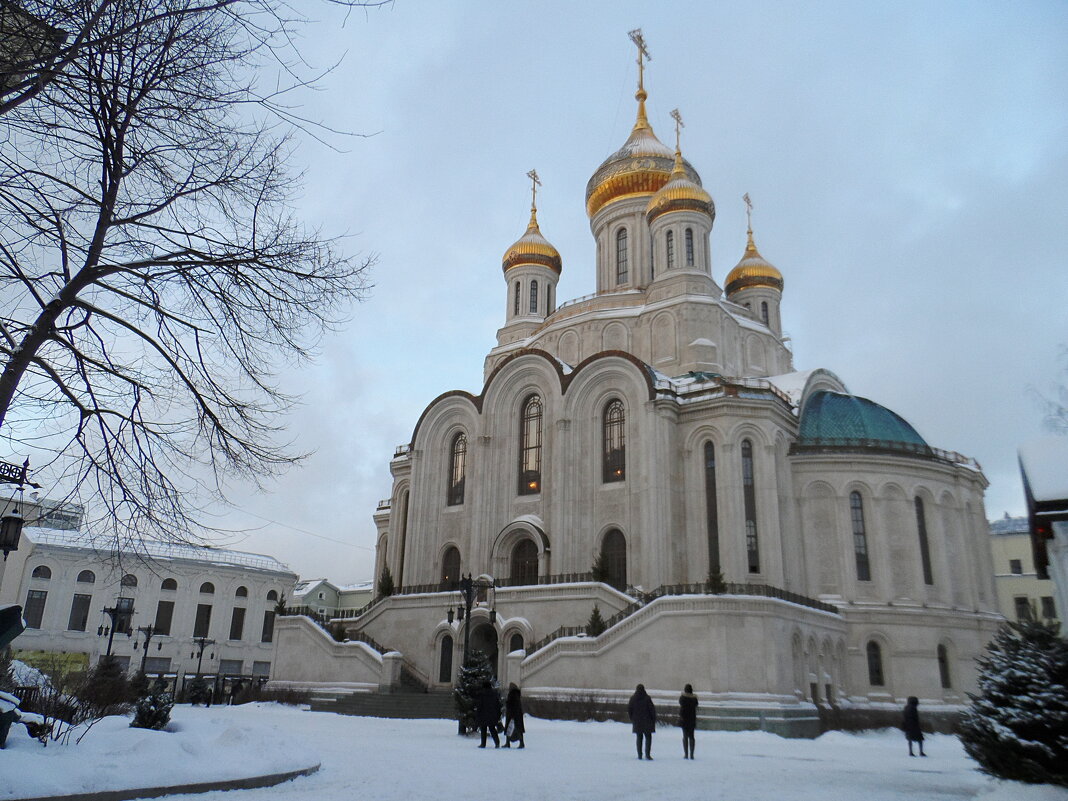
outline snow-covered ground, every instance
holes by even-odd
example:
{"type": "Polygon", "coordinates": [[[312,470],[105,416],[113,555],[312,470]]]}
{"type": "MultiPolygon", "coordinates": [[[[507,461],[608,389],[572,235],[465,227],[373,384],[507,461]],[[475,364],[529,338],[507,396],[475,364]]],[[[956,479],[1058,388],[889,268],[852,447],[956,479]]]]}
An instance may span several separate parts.
{"type": "Polygon", "coordinates": [[[198,782],[293,770],[321,761],[319,773],[271,788],[199,796],[205,801],[346,801],[354,799],[417,801],[451,797],[521,800],[664,799],[668,801],[795,801],[977,799],[984,801],[1068,801],[1068,789],[995,781],[978,772],[954,736],[931,736],[926,746],[928,759],[910,758],[901,732],[887,731],[862,734],[829,733],[815,740],[790,740],[764,733],[697,732],[696,760],[683,761],[679,729],[663,726],[653,738],[653,762],[637,761],[629,726],[618,723],[582,723],[529,719],[526,750],[478,750],[476,739],[456,736],[454,722],[438,720],[395,720],[338,716],[265,703],[235,707],[175,708],[170,732],[129,729],[126,718],[108,718],[91,730],[80,745],[42,747],[14,726],[6,751],[0,751],[0,799],[198,782]]]}

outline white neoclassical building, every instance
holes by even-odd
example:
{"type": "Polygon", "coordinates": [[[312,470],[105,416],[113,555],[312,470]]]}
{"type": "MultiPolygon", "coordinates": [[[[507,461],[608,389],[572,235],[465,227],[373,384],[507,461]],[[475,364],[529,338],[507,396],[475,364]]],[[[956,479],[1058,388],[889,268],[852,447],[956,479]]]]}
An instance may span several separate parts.
{"type": "MultiPolygon", "coordinates": [[[[376,511],[378,577],[388,571],[398,591],[344,622],[350,636],[384,644],[433,689],[453,684],[467,624],[473,643],[490,653],[503,680],[520,682],[527,697],[590,693],[620,700],[642,681],[657,698],[672,699],[687,682],[700,694],[705,725],[756,726],[788,732],[811,731],[817,708],[888,709],[917,694],[928,707],[955,710],[974,687],[974,663],[999,622],[983,497],[986,481],[974,460],[931,446],[907,421],[871,400],[855,396],[827,369],[796,370],[780,324],[785,278],[758,251],[751,226],[742,258],[727,270],[712,261],[713,201],[692,164],[653,134],[639,77],[636,121],[624,145],[593,171],[585,201],[596,248],[596,293],[558,304],[556,291],[564,260],[541,232],[533,204],[528,229],[503,255],[503,325],[487,358],[481,390],[445,392],[428,406],[390,463],[394,490],[376,511]],[[456,582],[463,573],[494,579],[469,620],[456,619],[456,582]],[[611,625],[600,637],[574,636],[596,606],[611,625]],[[709,593],[722,576],[727,593],[709,593]]],[[[283,678],[374,686],[377,650],[363,643],[329,644],[304,622],[287,620],[279,649],[283,678]],[[299,664],[282,653],[319,654],[299,664]]]]}

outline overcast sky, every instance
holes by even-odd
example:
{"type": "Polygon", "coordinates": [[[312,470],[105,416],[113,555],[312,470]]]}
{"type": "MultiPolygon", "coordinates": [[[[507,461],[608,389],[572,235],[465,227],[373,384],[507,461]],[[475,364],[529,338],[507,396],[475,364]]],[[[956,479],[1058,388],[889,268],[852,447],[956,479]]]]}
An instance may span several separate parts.
{"type": "Polygon", "coordinates": [[[302,574],[344,583],[372,579],[375,504],[391,492],[389,461],[431,399],[450,389],[481,391],[483,362],[506,311],[501,255],[523,232],[529,215],[528,169],[540,174],[539,215],[542,231],[563,255],[559,302],[594,291],[594,245],[584,207],[585,184],[602,160],[624,142],[634,121],[635,53],[626,32],[641,26],[653,58],[645,73],[650,119],[661,141],[672,142],[671,108],[679,107],[686,124],[681,145],[717,204],[712,240],[713,276],[720,284],[744,252],[744,192],[754,199],[753,225],[760,252],[784,273],[783,325],[793,342],[796,369],[829,368],[851,389],[904,415],[933,446],[976,457],[988,478],[987,517],[1024,513],[1016,456],[1018,443],[1042,434],[1042,413],[1032,391],[1049,391],[1057,377],[1059,349],[1068,342],[1068,5],[1063,3],[657,2],[397,2],[385,8],[335,16],[324,4],[312,7],[325,18],[305,30],[304,52],[317,67],[344,59],[305,103],[305,113],[334,127],[374,136],[334,142],[342,153],[305,139],[294,154],[294,166],[307,172],[299,214],[328,233],[347,233],[349,250],[378,253],[372,292],[344,330],[325,343],[315,367],[284,376],[287,388],[304,392],[304,403],[288,422],[296,445],[315,454],[262,495],[235,488],[239,507],[223,521],[244,531],[227,539],[231,547],[273,554],[302,574]]]}

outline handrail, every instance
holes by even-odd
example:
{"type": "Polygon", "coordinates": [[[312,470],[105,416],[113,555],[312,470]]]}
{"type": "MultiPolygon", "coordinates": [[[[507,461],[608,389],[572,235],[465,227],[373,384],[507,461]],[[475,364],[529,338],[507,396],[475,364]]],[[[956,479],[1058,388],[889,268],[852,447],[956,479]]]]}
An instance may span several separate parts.
{"type": "Polygon", "coordinates": [[[947,451],[924,444],[887,440],[860,438],[819,438],[802,442],[795,442],[790,449],[790,454],[820,453],[860,448],[887,453],[901,453],[934,459],[939,461],[961,465],[981,472],[981,466],[977,460],[952,451],[947,451]]]}

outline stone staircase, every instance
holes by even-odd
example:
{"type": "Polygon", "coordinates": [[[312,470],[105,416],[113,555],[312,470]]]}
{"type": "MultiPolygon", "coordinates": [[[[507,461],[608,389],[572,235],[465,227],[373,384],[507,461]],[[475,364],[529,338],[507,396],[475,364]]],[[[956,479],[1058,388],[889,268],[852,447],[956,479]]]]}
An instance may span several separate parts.
{"type": "Polygon", "coordinates": [[[356,693],[335,697],[313,697],[310,703],[311,710],[358,716],[417,719],[455,719],[456,713],[452,692],[437,692],[423,693],[401,692],[390,694],[368,693],[356,693]]]}

